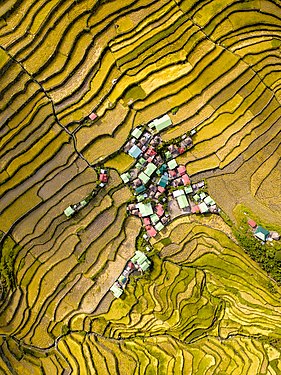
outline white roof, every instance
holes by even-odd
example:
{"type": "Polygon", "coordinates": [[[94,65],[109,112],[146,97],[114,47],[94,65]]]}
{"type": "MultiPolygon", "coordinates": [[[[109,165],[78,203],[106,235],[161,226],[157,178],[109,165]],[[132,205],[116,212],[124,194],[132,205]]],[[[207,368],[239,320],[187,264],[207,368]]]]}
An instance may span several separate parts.
{"type": "Polygon", "coordinates": [[[186,194],[184,192],[184,190],[175,190],[177,191],[173,191],[173,197],[176,198],[179,196],[186,194]]]}

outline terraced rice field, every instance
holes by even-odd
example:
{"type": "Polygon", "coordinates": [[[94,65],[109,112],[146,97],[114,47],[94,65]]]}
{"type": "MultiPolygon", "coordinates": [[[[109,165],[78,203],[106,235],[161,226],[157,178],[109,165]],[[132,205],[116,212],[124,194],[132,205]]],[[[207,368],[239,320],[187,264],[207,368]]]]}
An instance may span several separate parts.
{"type": "Polygon", "coordinates": [[[127,204],[133,197],[118,175],[131,167],[130,158],[121,151],[132,129],[166,113],[172,118],[173,126],[160,134],[167,143],[196,127],[192,149],[177,158],[178,164],[185,164],[192,181],[206,179],[209,193],[235,225],[241,204],[269,227],[281,228],[280,150],[281,108],[281,3],[277,0],[164,0],[110,1],[11,0],[0,2],[0,68],[1,72],[0,157],[0,228],[1,234],[0,285],[0,374],[164,374],[281,374],[281,290],[238,245],[230,227],[219,217],[182,216],[173,220],[153,242],[150,256],[154,266],[144,276],[132,278],[121,299],[114,299],[108,291],[134,252],[141,225],[140,219],[127,216],[127,204]],[[98,177],[94,167],[104,165],[111,170],[109,182],[85,208],[68,220],[63,213],[64,209],[92,193],[98,177]],[[93,111],[98,116],[94,121],[88,117],[93,111]]]}

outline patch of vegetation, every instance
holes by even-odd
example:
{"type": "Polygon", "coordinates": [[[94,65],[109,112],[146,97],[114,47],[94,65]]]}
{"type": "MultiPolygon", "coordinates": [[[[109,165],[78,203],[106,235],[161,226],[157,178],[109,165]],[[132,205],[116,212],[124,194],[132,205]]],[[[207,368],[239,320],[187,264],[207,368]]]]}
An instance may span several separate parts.
{"type": "Polygon", "coordinates": [[[174,115],[178,112],[179,108],[177,105],[176,107],[174,107],[171,111],[172,114],[174,115]]]}
{"type": "Polygon", "coordinates": [[[247,229],[245,225],[241,226],[239,230],[235,230],[234,233],[237,239],[240,244],[250,256],[254,260],[281,286],[281,255],[280,244],[276,243],[276,246],[274,247],[269,244],[264,244],[253,236],[253,233],[247,229]]]}
{"type": "Polygon", "coordinates": [[[164,246],[167,246],[172,243],[172,241],[170,237],[169,237],[162,239],[161,242],[164,246]]]}
{"type": "Polygon", "coordinates": [[[13,241],[11,237],[7,237],[4,241],[0,249],[1,253],[0,268],[0,278],[2,293],[2,299],[6,295],[9,290],[15,288],[16,284],[14,276],[14,265],[15,259],[20,249],[20,247],[13,241]]]}

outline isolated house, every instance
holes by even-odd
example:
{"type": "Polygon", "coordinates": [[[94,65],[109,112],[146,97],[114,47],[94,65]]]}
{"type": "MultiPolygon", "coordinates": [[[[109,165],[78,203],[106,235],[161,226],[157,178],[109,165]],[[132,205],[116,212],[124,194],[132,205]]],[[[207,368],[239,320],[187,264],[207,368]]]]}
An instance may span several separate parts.
{"type": "Polygon", "coordinates": [[[265,242],[267,239],[269,235],[269,231],[264,228],[260,226],[258,226],[255,231],[254,233],[255,237],[265,242]]]}
{"type": "Polygon", "coordinates": [[[96,119],[97,117],[97,113],[96,115],[93,111],[89,116],[89,117],[92,121],[96,119]]]}
{"type": "Polygon", "coordinates": [[[65,213],[66,217],[71,217],[75,212],[75,211],[72,206],[67,207],[64,211],[64,215],[65,213]]]}

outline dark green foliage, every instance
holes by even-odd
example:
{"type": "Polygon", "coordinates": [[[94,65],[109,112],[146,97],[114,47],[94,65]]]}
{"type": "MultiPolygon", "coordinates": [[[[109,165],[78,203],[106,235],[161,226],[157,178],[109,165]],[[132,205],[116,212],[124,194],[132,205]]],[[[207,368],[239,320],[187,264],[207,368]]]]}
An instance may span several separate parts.
{"type": "Polygon", "coordinates": [[[264,244],[253,236],[253,233],[245,228],[243,225],[240,230],[235,232],[236,237],[240,244],[250,256],[254,260],[276,281],[281,286],[281,251],[273,247],[269,243],[264,244]]]}
{"type": "Polygon", "coordinates": [[[1,287],[2,299],[10,289],[14,289],[16,285],[14,275],[14,262],[17,255],[20,249],[20,247],[8,236],[4,241],[2,245],[0,250],[1,254],[0,267],[0,275],[1,287]]]}
{"type": "Polygon", "coordinates": [[[141,229],[139,234],[136,239],[136,244],[135,246],[136,250],[145,251],[146,251],[146,246],[148,245],[147,241],[143,238],[143,235],[147,232],[143,229],[141,229]]]}
{"type": "Polygon", "coordinates": [[[172,239],[171,241],[170,237],[168,237],[163,239],[162,238],[161,243],[165,246],[167,246],[172,243],[172,239]]]}

